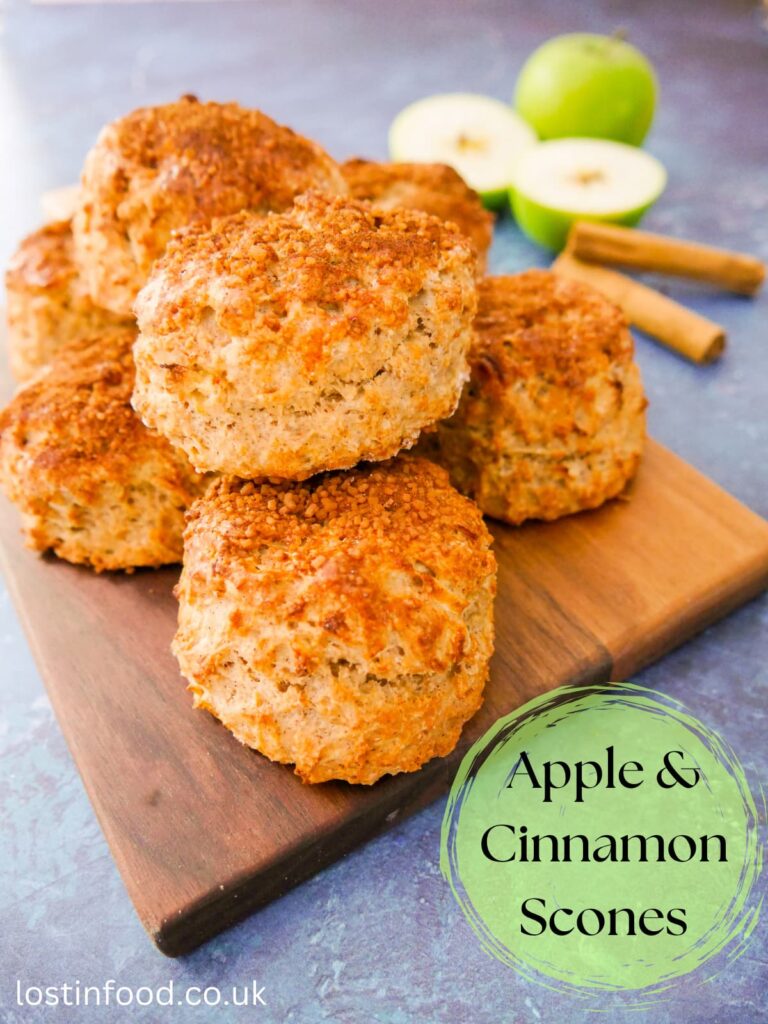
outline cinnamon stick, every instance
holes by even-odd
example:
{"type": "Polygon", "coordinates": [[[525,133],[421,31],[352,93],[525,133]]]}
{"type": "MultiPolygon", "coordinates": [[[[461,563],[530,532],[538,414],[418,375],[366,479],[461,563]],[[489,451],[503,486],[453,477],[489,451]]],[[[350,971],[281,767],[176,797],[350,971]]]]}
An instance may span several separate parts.
{"type": "Polygon", "coordinates": [[[766,267],[760,260],[752,256],[629,228],[606,224],[579,221],[572,226],[568,240],[567,251],[578,258],[590,262],[615,264],[635,269],[653,271],[705,281],[740,294],[753,295],[761,286],[765,278],[766,267]]]}
{"type": "Polygon", "coordinates": [[[667,297],[621,273],[580,260],[567,251],[560,254],[551,269],[561,276],[590,285],[622,309],[632,324],[695,363],[707,363],[719,357],[724,350],[726,337],[724,328],[667,297]]]}

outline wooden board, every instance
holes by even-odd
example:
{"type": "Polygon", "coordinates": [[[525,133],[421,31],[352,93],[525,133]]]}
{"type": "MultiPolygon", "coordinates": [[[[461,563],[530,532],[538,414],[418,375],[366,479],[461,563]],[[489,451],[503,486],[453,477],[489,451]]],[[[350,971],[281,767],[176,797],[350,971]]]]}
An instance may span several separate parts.
{"type": "Polygon", "coordinates": [[[0,508],[0,548],[7,577],[60,722],[138,914],[160,950],[170,955],[182,954],[344,854],[355,845],[431,800],[447,787],[465,747],[500,716],[539,692],[564,684],[625,677],[759,592],[768,582],[768,524],[661,446],[651,442],[629,501],[617,501],[596,512],[517,529],[494,527],[500,574],[496,611],[497,645],[485,706],[465,730],[459,749],[448,759],[434,761],[416,774],[386,779],[370,789],[342,784],[304,785],[287,769],[243,747],[206,712],[194,711],[168,647],[175,627],[174,570],[98,576],[50,558],[40,558],[22,548],[15,511],[4,502],[0,508]]]}

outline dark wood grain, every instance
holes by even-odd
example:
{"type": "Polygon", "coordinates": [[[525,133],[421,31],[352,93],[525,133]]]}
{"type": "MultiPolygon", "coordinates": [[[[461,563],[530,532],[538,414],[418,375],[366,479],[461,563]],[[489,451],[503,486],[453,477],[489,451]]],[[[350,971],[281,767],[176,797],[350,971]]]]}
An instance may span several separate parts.
{"type": "Polygon", "coordinates": [[[465,730],[459,750],[415,774],[386,779],[370,789],[340,784],[305,787],[290,771],[243,747],[209,715],[193,708],[168,647],[175,627],[174,570],[100,575],[31,553],[22,547],[15,511],[3,501],[0,511],[0,545],[5,572],[60,722],[138,914],[161,951],[180,955],[323,867],[365,839],[432,799],[447,787],[463,750],[494,720],[538,693],[562,684],[625,677],[761,590],[768,581],[768,525],[665,449],[651,442],[629,501],[617,501],[597,512],[517,529],[494,526],[500,574],[497,608],[497,647],[485,706],[465,730]]]}

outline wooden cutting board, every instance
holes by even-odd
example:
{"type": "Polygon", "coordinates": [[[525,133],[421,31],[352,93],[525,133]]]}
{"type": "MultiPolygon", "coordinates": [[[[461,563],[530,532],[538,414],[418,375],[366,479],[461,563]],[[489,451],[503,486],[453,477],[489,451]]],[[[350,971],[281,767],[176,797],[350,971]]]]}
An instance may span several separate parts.
{"type": "Polygon", "coordinates": [[[499,589],[496,607],[497,645],[485,706],[465,730],[459,749],[447,759],[432,762],[416,774],[388,778],[370,788],[331,783],[313,787],[303,785],[288,767],[276,765],[241,745],[206,712],[194,711],[168,647],[175,628],[174,570],[100,575],[31,553],[22,547],[15,511],[3,500],[0,510],[0,545],[5,572],[61,725],[137,912],[159,949],[171,956],[183,954],[446,790],[464,749],[495,720],[538,693],[563,684],[624,678],[751,597],[768,584],[768,524],[664,448],[651,441],[630,499],[552,524],[494,528],[499,566],[499,589]]]}

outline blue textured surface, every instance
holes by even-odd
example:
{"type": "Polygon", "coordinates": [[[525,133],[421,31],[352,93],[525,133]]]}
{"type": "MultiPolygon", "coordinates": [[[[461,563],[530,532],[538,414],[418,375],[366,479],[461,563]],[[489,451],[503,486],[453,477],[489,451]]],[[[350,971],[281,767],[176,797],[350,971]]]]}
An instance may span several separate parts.
{"type": "MultiPolygon", "coordinates": [[[[334,154],[384,156],[388,122],[404,103],[431,92],[459,89],[509,96],[522,58],[549,34],[570,30],[610,31],[621,24],[659,67],[663,104],[648,144],[671,171],[668,192],[646,223],[653,228],[768,256],[768,40],[757,5],[735,2],[536,2],[390,3],[295,0],[256,3],[39,8],[12,6],[5,14],[0,71],[0,188],[5,200],[0,233],[0,257],[4,262],[21,233],[37,225],[39,191],[76,179],[84,152],[103,122],[141,103],[165,100],[183,91],[254,104],[323,142],[334,154]]],[[[567,1022],[591,1019],[583,1005],[522,980],[481,951],[436,866],[442,801],[364,848],[182,961],[168,961],[153,949],[132,910],[53,716],[6,592],[0,591],[1,750],[0,931],[3,954],[0,1017],[4,1022],[127,1020],[128,1010],[33,1009],[14,1005],[16,978],[27,984],[101,984],[110,977],[131,985],[244,985],[257,978],[269,1006],[256,1009],[130,1010],[130,1020],[352,1022],[567,1022]]],[[[728,326],[732,343],[722,363],[697,369],[641,338],[637,349],[651,400],[651,432],[760,513],[767,514],[768,298],[752,302],[677,284],[671,292],[728,326]]],[[[768,603],[754,602],[637,678],[682,700],[736,747],[754,779],[767,779],[768,603]]],[[[651,1024],[750,1024],[768,1020],[768,914],[746,953],[706,986],[684,981],[643,1018],[651,1024]]],[[[519,269],[545,260],[506,222],[498,230],[493,269],[519,269]]],[[[614,1007],[609,1020],[639,1019],[614,1007]]]]}

